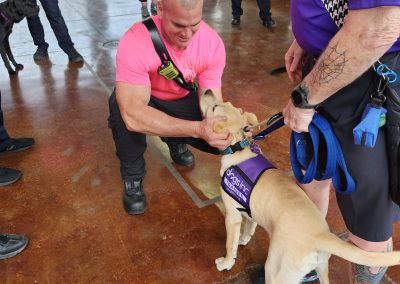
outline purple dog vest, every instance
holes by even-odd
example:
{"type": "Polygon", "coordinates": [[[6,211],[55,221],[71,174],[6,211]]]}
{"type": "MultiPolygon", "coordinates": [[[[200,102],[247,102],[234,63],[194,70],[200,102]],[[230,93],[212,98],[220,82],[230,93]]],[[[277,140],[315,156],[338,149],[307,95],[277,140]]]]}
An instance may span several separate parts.
{"type": "Polygon", "coordinates": [[[250,203],[250,199],[251,193],[259,178],[263,172],[271,168],[275,168],[265,157],[259,154],[255,157],[247,160],[240,164],[232,166],[225,171],[221,181],[221,185],[224,191],[235,200],[245,208],[238,208],[239,211],[246,211],[251,218],[250,203]]]}

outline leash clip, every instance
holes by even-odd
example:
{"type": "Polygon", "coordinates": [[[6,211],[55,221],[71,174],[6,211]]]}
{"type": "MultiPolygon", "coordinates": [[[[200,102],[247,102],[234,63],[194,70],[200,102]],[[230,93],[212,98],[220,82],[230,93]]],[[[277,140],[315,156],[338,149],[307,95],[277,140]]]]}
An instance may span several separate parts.
{"type": "Polygon", "coordinates": [[[278,112],[270,117],[267,121],[266,124],[268,127],[262,131],[257,134],[253,136],[253,140],[256,141],[264,139],[266,135],[278,129],[284,125],[284,118],[282,112],[278,112]]]}

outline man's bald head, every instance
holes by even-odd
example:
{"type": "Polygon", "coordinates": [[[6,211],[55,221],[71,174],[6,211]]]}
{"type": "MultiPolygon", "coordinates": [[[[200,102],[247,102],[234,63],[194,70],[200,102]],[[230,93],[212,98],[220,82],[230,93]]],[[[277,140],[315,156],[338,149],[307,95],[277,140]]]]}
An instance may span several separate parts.
{"type": "Polygon", "coordinates": [[[183,8],[186,10],[191,10],[196,8],[199,4],[201,5],[203,4],[203,0],[160,0],[161,4],[164,8],[164,9],[168,7],[174,6],[178,6],[183,8]]]}
{"type": "Polygon", "coordinates": [[[178,50],[184,50],[190,43],[192,38],[199,28],[202,20],[202,14],[203,0],[159,0],[158,5],[158,16],[161,22],[161,33],[174,48],[178,50]]]}

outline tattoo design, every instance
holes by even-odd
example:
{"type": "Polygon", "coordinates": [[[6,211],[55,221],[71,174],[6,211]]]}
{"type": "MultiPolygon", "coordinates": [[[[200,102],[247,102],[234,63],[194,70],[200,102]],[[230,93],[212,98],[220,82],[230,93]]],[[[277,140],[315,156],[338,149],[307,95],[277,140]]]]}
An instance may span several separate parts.
{"type": "Polygon", "coordinates": [[[321,85],[329,82],[335,79],[341,75],[345,66],[347,61],[346,59],[345,52],[341,53],[337,51],[337,44],[334,46],[328,46],[322,58],[317,62],[316,70],[314,74],[313,83],[317,83],[321,85]]]}

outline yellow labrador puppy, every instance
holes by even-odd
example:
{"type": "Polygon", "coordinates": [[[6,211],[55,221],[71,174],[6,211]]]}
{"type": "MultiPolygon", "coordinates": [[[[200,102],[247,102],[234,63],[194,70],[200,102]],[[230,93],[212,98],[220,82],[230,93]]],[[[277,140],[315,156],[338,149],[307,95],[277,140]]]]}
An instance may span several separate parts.
{"type": "Polygon", "coordinates": [[[222,156],[220,173],[222,178],[221,189],[222,199],[226,209],[226,215],[225,219],[227,235],[226,248],[226,256],[216,259],[215,263],[219,271],[231,269],[235,263],[238,245],[246,245],[249,241],[255,230],[257,224],[261,225],[268,233],[270,237],[268,256],[265,266],[265,278],[267,284],[298,284],[304,275],[315,269],[322,283],[329,283],[328,274],[328,261],[332,253],[349,261],[363,265],[380,267],[400,264],[400,252],[370,253],[342,240],[335,235],[331,233],[325,220],[317,208],[296,183],[283,172],[275,168],[259,154],[258,146],[250,145],[246,146],[246,140],[251,134],[245,131],[250,127],[257,125],[257,119],[254,114],[242,113],[230,103],[217,101],[210,90],[200,100],[201,109],[205,117],[220,115],[228,117],[226,121],[214,124],[215,131],[229,131],[234,137],[231,148],[233,153],[222,156]],[[262,165],[261,169],[255,170],[249,161],[262,165]],[[243,177],[243,173],[249,169],[250,173],[243,177]],[[244,223],[241,233],[242,220],[244,223]]]}

